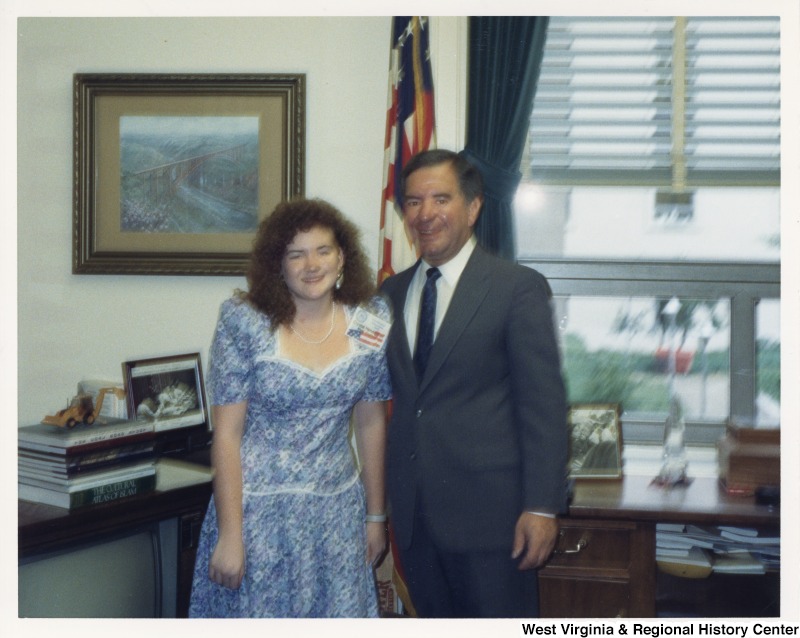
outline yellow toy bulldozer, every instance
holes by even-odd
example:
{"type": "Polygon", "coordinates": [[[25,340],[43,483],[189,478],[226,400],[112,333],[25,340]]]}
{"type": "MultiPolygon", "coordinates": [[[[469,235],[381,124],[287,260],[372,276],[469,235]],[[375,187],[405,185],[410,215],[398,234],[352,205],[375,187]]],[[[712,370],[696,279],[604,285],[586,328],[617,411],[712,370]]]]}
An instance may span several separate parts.
{"type": "Polygon", "coordinates": [[[67,408],[60,410],[54,415],[45,416],[41,423],[63,427],[72,428],[79,423],[93,424],[101,410],[106,393],[116,392],[116,388],[101,388],[98,392],[97,404],[95,406],[91,395],[87,394],[81,394],[74,397],[70,402],[67,408]]]}

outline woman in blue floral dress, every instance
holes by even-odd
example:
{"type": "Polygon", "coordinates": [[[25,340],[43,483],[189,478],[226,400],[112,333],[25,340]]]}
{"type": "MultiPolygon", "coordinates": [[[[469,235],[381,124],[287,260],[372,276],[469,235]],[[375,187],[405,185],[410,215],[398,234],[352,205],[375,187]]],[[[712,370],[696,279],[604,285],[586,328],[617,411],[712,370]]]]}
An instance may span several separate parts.
{"type": "Polygon", "coordinates": [[[388,306],[375,292],[372,275],[359,244],[357,229],[332,206],[320,200],[297,200],[282,204],[260,225],[248,273],[248,291],[223,302],[210,354],[208,385],[214,428],[211,459],[215,470],[214,491],[203,525],[197,555],[189,615],[195,617],[371,617],[379,614],[372,566],[386,551],[383,467],[385,444],[385,402],[391,396],[383,342],[391,320],[388,306]],[[361,472],[357,468],[350,442],[351,416],[361,472]]]}

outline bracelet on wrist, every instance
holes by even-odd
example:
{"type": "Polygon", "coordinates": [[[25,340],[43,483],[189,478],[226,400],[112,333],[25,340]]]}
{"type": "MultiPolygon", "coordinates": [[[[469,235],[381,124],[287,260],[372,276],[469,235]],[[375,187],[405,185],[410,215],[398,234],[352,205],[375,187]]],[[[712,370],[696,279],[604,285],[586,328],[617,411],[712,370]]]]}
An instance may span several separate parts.
{"type": "Polygon", "coordinates": [[[367,523],[381,523],[386,522],[387,518],[386,514],[385,513],[381,514],[366,514],[365,519],[367,523]]]}

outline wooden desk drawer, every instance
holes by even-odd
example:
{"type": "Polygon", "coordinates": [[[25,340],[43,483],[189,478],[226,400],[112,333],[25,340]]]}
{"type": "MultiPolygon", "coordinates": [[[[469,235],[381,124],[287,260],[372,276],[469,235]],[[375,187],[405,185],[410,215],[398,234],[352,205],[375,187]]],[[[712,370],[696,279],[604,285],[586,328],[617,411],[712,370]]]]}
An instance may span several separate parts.
{"type": "Polygon", "coordinates": [[[553,572],[561,572],[565,570],[578,570],[584,574],[588,571],[597,572],[599,576],[627,578],[631,558],[631,536],[637,527],[633,523],[619,523],[589,522],[577,524],[570,521],[563,524],[555,551],[548,564],[547,569],[553,572]]]}
{"type": "Polygon", "coordinates": [[[539,573],[540,611],[542,617],[653,617],[655,609],[655,583],[654,526],[630,521],[579,519],[568,518],[561,521],[561,534],[556,546],[556,551],[539,573]]]}

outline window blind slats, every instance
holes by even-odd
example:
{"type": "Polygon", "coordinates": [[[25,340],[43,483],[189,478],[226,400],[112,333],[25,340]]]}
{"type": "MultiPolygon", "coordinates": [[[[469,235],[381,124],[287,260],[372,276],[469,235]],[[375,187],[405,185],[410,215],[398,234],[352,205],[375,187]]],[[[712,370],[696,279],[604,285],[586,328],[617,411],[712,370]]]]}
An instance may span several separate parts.
{"type": "Polygon", "coordinates": [[[678,92],[673,90],[673,18],[552,17],[530,125],[530,180],[554,183],[587,183],[652,184],[669,186],[672,178],[669,170],[675,149],[682,149],[687,184],[730,183],[729,173],[751,172],[747,179],[767,184],[779,184],[780,162],[780,112],[779,19],[767,17],[691,17],[686,20],[685,83],[678,92]],[[682,108],[673,110],[674,95],[683,96],[682,108]],[[673,127],[673,118],[682,112],[684,121],[673,127]],[[684,132],[682,141],[671,138],[675,130],[684,132]]]}

